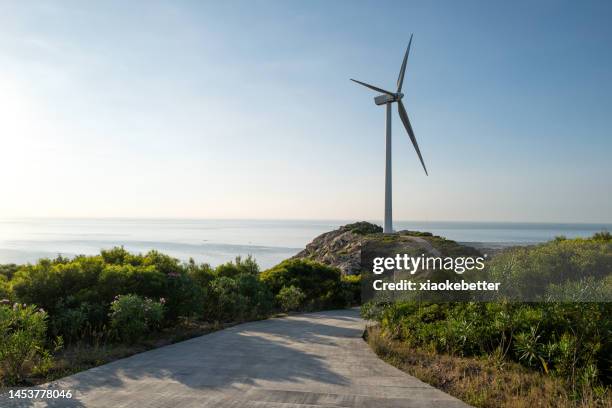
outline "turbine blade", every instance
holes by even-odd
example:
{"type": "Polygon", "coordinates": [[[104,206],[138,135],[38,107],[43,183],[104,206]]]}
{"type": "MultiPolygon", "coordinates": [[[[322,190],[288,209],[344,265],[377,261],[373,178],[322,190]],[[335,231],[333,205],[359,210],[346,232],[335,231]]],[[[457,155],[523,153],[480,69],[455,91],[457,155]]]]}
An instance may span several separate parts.
{"type": "Polygon", "coordinates": [[[351,79],[351,81],[355,82],[371,89],[378,92],[387,94],[394,97],[395,96],[394,94],[390,92],[374,86],[357,80],[351,79]]]}
{"type": "Polygon", "coordinates": [[[397,93],[401,92],[402,87],[406,68],[407,62],[408,57],[411,45],[413,35],[411,33],[411,35],[402,64],[400,70],[400,71],[397,82],[397,93]]]}
{"type": "Polygon", "coordinates": [[[419,147],[408,117],[407,113],[403,104],[400,99],[398,102],[398,110],[400,117],[407,132],[411,140],[414,147],[423,167],[427,176],[428,173],[421,154],[419,147]]]}

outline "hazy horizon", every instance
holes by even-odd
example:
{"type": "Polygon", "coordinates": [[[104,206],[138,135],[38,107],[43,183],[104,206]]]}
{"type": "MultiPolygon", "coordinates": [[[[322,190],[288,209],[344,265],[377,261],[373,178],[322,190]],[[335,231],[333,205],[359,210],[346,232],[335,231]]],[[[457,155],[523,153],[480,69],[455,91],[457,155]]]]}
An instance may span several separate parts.
{"type": "MultiPolygon", "coordinates": [[[[140,220],[145,221],[149,220],[153,221],[157,220],[162,221],[164,220],[173,221],[281,221],[292,222],[290,221],[327,222],[339,222],[350,223],[364,221],[376,224],[382,226],[383,222],[382,218],[378,219],[322,218],[280,218],[258,217],[213,217],[147,216],[140,217],[136,216],[26,216],[0,216],[0,221],[27,220],[140,220]]],[[[604,221],[592,221],[588,222],[576,221],[523,221],[475,220],[464,219],[456,220],[431,219],[394,219],[394,222],[401,223],[440,223],[459,224],[463,223],[482,224],[510,224],[575,225],[595,225],[612,226],[612,222],[604,221]]]]}
{"type": "MultiPolygon", "coordinates": [[[[239,255],[244,256],[253,255],[262,267],[269,267],[296,254],[316,237],[344,225],[348,221],[318,220],[228,220],[107,218],[103,219],[54,219],[29,218],[25,219],[0,220],[0,264],[35,262],[42,258],[53,258],[59,254],[70,257],[82,254],[93,255],[104,249],[120,246],[134,253],[145,253],[151,250],[157,250],[185,261],[191,258],[199,262],[206,262],[217,265],[228,261],[239,255]]],[[[414,230],[425,231],[461,242],[470,242],[479,247],[501,247],[547,241],[561,235],[569,238],[590,236],[603,230],[612,230],[612,224],[574,224],[442,222],[395,221],[396,230],[414,230]]]]}
{"type": "Polygon", "coordinates": [[[612,224],[612,142],[608,113],[612,111],[612,26],[612,3],[594,0],[580,3],[556,1],[498,3],[478,2],[283,2],[103,2],[0,2],[0,173],[3,181],[0,218],[89,218],[322,220],[380,220],[383,214],[384,109],[373,104],[374,93],[348,81],[352,77],[385,88],[393,87],[410,33],[415,35],[404,84],[405,104],[430,174],[427,178],[394,112],[393,200],[395,221],[558,223],[612,224]]]}

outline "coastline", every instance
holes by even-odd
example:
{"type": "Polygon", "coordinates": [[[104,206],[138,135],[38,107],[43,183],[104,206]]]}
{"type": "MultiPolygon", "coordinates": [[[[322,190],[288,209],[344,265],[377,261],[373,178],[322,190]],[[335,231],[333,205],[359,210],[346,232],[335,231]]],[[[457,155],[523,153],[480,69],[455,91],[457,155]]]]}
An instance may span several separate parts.
{"type": "MultiPolygon", "coordinates": [[[[154,249],[187,262],[191,258],[198,262],[207,262],[214,266],[231,260],[236,256],[253,255],[263,267],[270,267],[296,254],[317,236],[341,226],[343,221],[299,220],[288,220],[134,219],[93,219],[26,219],[0,220],[0,264],[36,262],[39,258],[61,256],[72,257],[79,254],[92,255],[104,249],[120,246],[137,253],[144,253],[154,249]]],[[[569,238],[590,236],[594,233],[607,229],[612,230],[612,224],[514,223],[487,222],[399,221],[395,228],[429,232],[494,255],[507,247],[533,245],[553,239],[560,234],[569,238]]]]}

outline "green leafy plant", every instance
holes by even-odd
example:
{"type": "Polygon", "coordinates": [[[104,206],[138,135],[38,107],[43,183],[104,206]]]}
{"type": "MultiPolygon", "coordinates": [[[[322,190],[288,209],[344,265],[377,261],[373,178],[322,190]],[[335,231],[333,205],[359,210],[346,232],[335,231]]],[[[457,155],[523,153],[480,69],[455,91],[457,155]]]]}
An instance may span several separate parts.
{"type": "Polygon", "coordinates": [[[341,286],[342,296],[344,300],[346,306],[357,305],[361,303],[361,275],[347,275],[341,277],[341,286]]]}
{"type": "Polygon", "coordinates": [[[346,304],[342,293],[341,280],[341,274],[339,269],[308,260],[300,259],[291,259],[282,262],[274,267],[261,273],[260,278],[264,282],[269,286],[273,294],[277,295],[283,287],[287,287],[294,286],[302,291],[306,297],[307,301],[307,305],[309,309],[320,309],[330,307],[342,307],[346,304]]]}
{"type": "Polygon", "coordinates": [[[300,289],[292,285],[288,287],[284,287],[281,289],[276,297],[277,302],[280,306],[282,310],[286,312],[298,310],[301,306],[306,296],[300,289]]]}
{"type": "Polygon", "coordinates": [[[117,296],[110,306],[110,325],[116,337],[129,343],[133,343],[149,332],[160,328],[164,313],[164,298],[157,302],[147,298],[143,298],[137,295],[130,294],[117,296]]]}
{"type": "Polygon", "coordinates": [[[253,257],[250,255],[245,258],[244,259],[238,255],[233,262],[231,261],[220,265],[215,268],[214,272],[216,276],[223,277],[235,277],[241,274],[248,274],[256,276],[258,275],[260,271],[259,267],[253,257]]]}
{"type": "Polygon", "coordinates": [[[515,337],[515,348],[518,354],[519,361],[523,361],[527,366],[533,366],[536,364],[541,364],[544,371],[548,372],[548,366],[544,357],[544,345],[541,341],[541,336],[538,332],[538,328],[536,326],[532,326],[528,332],[524,332],[518,333],[515,337]]]}
{"type": "Polygon", "coordinates": [[[349,231],[356,234],[363,235],[379,233],[382,233],[383,231],[382,227],[365,221],[360,221],[362,222],[357,222],[343,226],[341,230],[349,231]]]}
{"type": "Polygon", "coordinates": [[[273,303],[273,297],[267,286],[255,276],[251,274],[241,274],[234,277],[221,276],[211,281],[206,302],[204,317],[208,320],[215,321],[240,321],[261,318],[266,316],[270,313],[273,303]]]}
{"type": "MultiPolygon", "coordinates": [[[[45,348],[47,324],[47,313],[41,309],[37,309],[34,305],[15,304],[11,306],[5,305],[0,305],[0,377],[6,385],[13,385],[22,382],[29,373],[46,369],[50,365],[51,355],[49,350],[45,348]]],[[[60,347],[59,341],[56,348],[60,347]]]]}

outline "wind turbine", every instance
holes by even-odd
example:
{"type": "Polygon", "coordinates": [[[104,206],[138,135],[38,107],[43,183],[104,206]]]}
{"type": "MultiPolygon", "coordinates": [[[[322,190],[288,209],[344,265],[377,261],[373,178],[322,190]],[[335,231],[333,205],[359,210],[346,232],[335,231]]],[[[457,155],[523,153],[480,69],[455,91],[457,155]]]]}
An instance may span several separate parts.
{"type": "Polygon", "coordinates": [[[392,152],[391,107],[392,103],[397,102],[399,116],[411,140],[422,165],[426,175],[428,175],[418,144],[411,125],[405,108],[402,102],[403,94],[401,93],[407,62],[412,40],[412,35],[411,35],[400,70],[397,82],[397,91],[394,93],[360,81],[353,79],[350,80],[382,94],[374,98],[375,105],[386,105],[386,155],[385,178],[385,207],[384,224],[383,233],[393,233],[392,210],[392,168],[391,164],[392,156],[392,152]]]}

